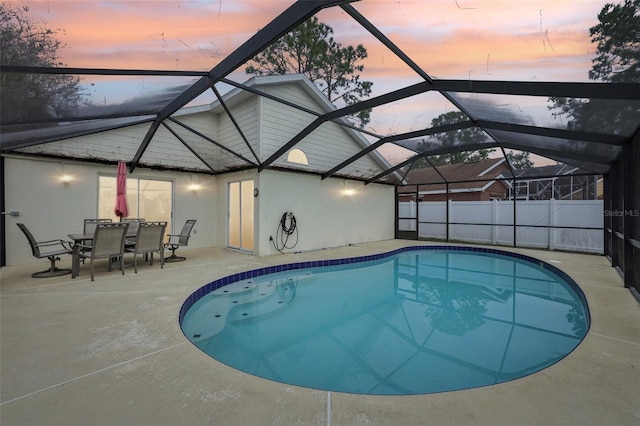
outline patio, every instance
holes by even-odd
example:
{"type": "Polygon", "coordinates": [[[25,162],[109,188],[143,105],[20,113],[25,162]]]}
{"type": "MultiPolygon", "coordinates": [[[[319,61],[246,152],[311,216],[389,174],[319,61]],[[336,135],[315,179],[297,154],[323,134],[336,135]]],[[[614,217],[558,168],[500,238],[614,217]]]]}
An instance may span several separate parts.
{"type": "MultiPolygon", "coordinates": [[[[508,249],[549,261],[569,274],[580,285],[588,299],[593,324],[586,338],[569,357],[538,373],[508,383],[470,390],[418,396],[380,397],[332,393],[271,382],[232,369],[203,354],[182,335],[177,319],[179,308],[188,295],[211,280],[241,271],[276,264],[328,258],[337,258],[384,252],[417,242],[390,240],[282,256],[254,257],[223,248],[182,249],[186,262],[139,266],[138,275],[129,267],[124,276],[97,266],[95,283],[90,281],[87,263],[78,278],[72,280],[69,275],[50,279],[33,279],[30,275],[41,266],[32,264],[3,267],[0,293],[2,381],[0,410],[2,425],[49,424],[79,425],[96,424],[176,425],[217,424],[233,425],[264,424],[372,424],[377,425],[456,424],[556,424],[607,425],[639,424],[640,418],[637,397],[640,369],[637,364],[640,345],[639,304],[605,256],[524,249],[508,249]]],[[[68,256],[59,265],[66,268],[71,262],[68,256]]]]}

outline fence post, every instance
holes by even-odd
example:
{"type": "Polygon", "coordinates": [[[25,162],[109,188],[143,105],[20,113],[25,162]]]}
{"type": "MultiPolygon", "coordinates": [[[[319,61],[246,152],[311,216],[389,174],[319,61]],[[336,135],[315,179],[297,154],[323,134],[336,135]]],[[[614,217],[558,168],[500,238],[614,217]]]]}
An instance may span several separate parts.
{"type": "Polygon", "coordinates": [[[549,200],[549,250],[555,250],[556,227],[555,229],[556,221],[556,210],[555,205],[556,201],[554,197],[549,200]]]}
{"type": "Polygon", "coordinates": [[[416,231],[416,227],[417,217],[416,210],[417,210],[414,204],[415,202],[412,200],[409,201],[410,218],[416,220],[411,220],[410,223],[409,231],[416,231]]]}
{"type": "Polygon", "coordinates": [[[498,210],[498,200],[493,198],[492,203],[492,243],[493,245],[497,245],[498,233],[497,234],[498,210]]]}
{"type": "Polygon", "coordinates": [[[451,199],[447,199],[447,205],[446,214],[447,216],[446,221],[447,225],[446,232],[446,240],[449,241],[450,239],[450,218],[452,214],[452,212],[451,212],[453,204],[451,199]]]}

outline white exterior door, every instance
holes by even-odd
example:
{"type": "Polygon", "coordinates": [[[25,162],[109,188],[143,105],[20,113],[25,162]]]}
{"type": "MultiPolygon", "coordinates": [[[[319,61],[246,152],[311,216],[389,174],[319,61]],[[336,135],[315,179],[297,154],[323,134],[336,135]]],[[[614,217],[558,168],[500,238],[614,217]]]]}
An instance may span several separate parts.
{"type": "Polygon", "coordinates": [[[228,247],[249,251],[253,251],[254,247],[254,180],[242,180],[244,181],[230,182],[228,188],[228,247]]]}

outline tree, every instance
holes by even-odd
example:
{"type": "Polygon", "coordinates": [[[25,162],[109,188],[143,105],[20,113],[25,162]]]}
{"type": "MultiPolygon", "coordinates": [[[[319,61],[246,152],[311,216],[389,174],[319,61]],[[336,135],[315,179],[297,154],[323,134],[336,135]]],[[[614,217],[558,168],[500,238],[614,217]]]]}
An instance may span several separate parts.
{"type": "MultiPolygon", "coordinates": [[[[451,147],[463,144],[475,144],[486,140],[486,136],[481,128],[475,127],[465,128],[438,134],[434,137],[439,143],[438,147],[451,147]]],[[[442,165],[477,161],[487,159],[490,153],[494,151],[493,149],[481,149],[474,151],[464,151],[431,156],[428,160],[435,165],[442,165]]],[[[437,127],[449,124],[454,124],[468,119],[466,115],[458,111],[452,111],[440,115],[432,120],[431,127],[437,127]]],[[[434,147],[432,143],[424,143],[422,142],[418,144],[418,150],[423,151],[434,147]]],[[[419,168],[428,166],[427,161],[420,159],[413,166],[419,168]]]]}
{"type": "MultiPolygon", "coordinates": [[[[592,68],[589,72],[589,79],[613,83],[624,82],[640,82],[640,0],[626,0],[618,5],[607,3],[598,15],[599,23],[590,28],[591,41],[597,44],[597,55],[592,61],[592,68]]],[[[555,111],[553,116],[565,116],[569,119],[568,128],[575,130],[587,130],[594,129],[601,132],[618,133],[632,132],[637,117],[640,112],[637,107],[628,102],[605,100],[588,100],[569,98],[551,98],[552,105],[548,108],[555,111]]]]}
{"type": "Polygon", "coordinates": [[[528,169],[533,167],[533,162],[529,159],[530,153],[528,152],[522,151],[517,153],[511,152],[507,152],[507,158],[509,162],[514,170],[521,170],[528,169]]]}
{"type": "MultiPolygon", "coordinates": [[[[23,124],[50,119],[72,111],[81,103],[82,97],[78,78],[70,75],[38,74],[3,72],[0,76],[0,121],[4,124],[23,124]]],[[[34,66],[45,67],[64,66],[57,58],[59,49],[65,45],[55,37],[60,30],[52,30],[39,25],[25,15],[30,11],[28,6],[12,9],[0,2],[0,64],[7,66],[34,66]]]]}
{"type": "MultiPolygon", "coordinates": [[[[360,43],[357,47],[350,46],[344,47],[332,37],[333,30],[329,25],[319,22],[317,17],[313,17],[282,37],[253,58],[245,69],[246,74],[259,75],[279,75],[293,73],[305,74],[319,88],[329,101],[334,103],[340,101],[347,105],[353,104],[370,95],[373,82],[360,80],[360,74],[365,67],[358,63],[367,57],[367,51],[360,43]]],[[[357,114],[354,118],[363,126],[370,121],[370,110],[365,110],[357,114]]]]}
{"type": "Polygon", "coordinates": [[[640,0],[625,0],[623,4],[606,4],[598,15],[599,23],[589,29],[592,41],[597,43],[597,55],[593,60],[593,65],[588,77],[592,80],[600,80],[608,82],[640,82],[640,0]]]}

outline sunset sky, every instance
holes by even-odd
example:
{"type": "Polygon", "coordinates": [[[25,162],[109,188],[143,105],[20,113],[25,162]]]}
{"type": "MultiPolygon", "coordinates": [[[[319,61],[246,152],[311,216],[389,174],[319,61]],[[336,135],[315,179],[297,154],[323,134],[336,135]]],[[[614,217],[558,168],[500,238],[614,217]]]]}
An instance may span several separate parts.
{"type": "MultiPolygon", "coordinates": [[[[598,22],[597,15],[607,2],[599,0],[512,0],[508,1],[466,0],[363,0],[351,4],[415,61],[423,69],[434,78],[536,81],[586,81],[596,49],[590,42],[589,28],[598,22]]],[[[62,63],[71,67],[124,68],[128,69],[209,70],[291,4],[293,0],[202,0],[108,1],[31,0],[5,2],[12,6],[29,6],[28,16],[52,29],[60,29],[59,37],[67,46],[59,52],[62,63]]],[[[335,39],[344,45],[364,44],[368,52],[361,78],[373,82],[373,97],[421,81],[417,75],[338,7],[319,13],[319,20],[333,26],[335,39]]],[[[382,134],[426,127],[433,117],[454,109],[440,94],[430,93],[375,110],[369,128],[382,134]]],[[[99,77],[82,79],[97,102],[112,103],[143,95],[170,85],[188,84],[192,79],[99,77]]],[[[546,107],[545,101],[521,99],[514,108],[532,114],[534,121],[548,119],[535,116],[546,107]]],[[[249,78],[241,67],[231,78],[242,82],[249,78]]]]}

